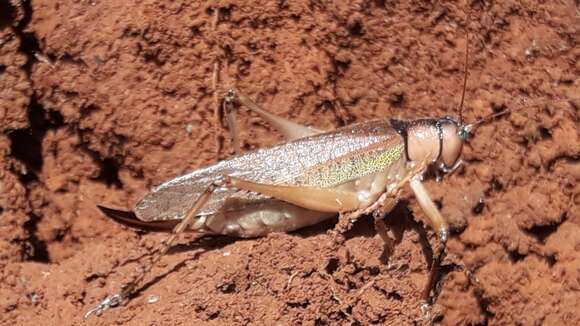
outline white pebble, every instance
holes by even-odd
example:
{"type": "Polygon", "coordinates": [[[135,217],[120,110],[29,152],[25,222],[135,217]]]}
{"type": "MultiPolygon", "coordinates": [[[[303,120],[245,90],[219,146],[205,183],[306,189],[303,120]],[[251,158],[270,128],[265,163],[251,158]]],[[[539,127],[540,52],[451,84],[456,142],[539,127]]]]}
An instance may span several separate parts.
{"type": "Polygon", "coordinates": [[[147,301],[149,304],[153,304],[159,301],[159,296],[154,295],[150,295],[147,300],[147,301]]]}

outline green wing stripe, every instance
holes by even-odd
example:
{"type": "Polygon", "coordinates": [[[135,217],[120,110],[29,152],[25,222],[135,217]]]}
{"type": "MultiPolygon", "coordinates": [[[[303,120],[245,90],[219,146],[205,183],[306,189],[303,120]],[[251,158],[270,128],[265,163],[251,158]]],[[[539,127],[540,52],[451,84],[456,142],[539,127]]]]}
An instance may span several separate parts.
{"type": "Polygon", "coordinates": [[[305,185],[317,187],[331,187],[383,170],[401,158],[404,148],[404,144],[396,144],[385,149],[383,148],[369,152],[363,152],[339,158],[333,162],[315,167],[307,172],[304,176],[305,185]]]}

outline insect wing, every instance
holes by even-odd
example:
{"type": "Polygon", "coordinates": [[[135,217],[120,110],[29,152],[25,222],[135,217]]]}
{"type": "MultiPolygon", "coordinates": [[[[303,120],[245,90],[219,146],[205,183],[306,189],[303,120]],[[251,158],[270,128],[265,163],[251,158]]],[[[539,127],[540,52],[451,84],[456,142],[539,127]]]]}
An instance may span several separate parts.
{"type": "MultiPolygon", "coordinates": [[[[387,121],[371,121],[352,125],[332,131],[261,149],[241,155],[189,173],[171,180],[155,188],[136,205],[135,214],[142,221],[153,221],[182,219],[187,213],[192,203],[209,185],[224,176],[233,176],[258,183],[301,186],[321,186],[318,179],[328,173],[341,172],[341,167],[334,167],[336,163],[354,153],[364,153],[366,148],[376,148],[378,144],[403,144],[400,138],[387,121]]],[[[200,215],[213,214],[222,208],[226,198],[235,198],[246,200],[265,199],[263,195],[226,188],[218,188],[213,194],[206,206],[201,210],[200,215]]],[[[347,181],[361,176],[352,173],[335,179],[334,184],[347,181]]],[[[351,165],[350,170],[361,166],[351,165]]],[[[333,186],[327,182],[323,186],[333,186]]]]}

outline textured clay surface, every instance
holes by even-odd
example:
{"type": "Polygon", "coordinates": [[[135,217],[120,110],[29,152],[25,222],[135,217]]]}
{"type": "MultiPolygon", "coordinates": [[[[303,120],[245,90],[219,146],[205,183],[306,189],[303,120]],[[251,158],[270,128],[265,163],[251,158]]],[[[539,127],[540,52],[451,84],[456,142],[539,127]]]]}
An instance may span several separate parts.
{"type": "MultiPolygon", "coordinates": [[[[439,298],[427,317],[420,309],[420,297],[436,237],[407,189],[405,198],[386,218],[396,240],[394,253],[388,256],[369,216],[361,219],[338,246],[329,236],[336,220],[293,233],[246,240],[219,238],[195,242],[185,235],[147,279],[138,295],[124,306],[88,320],[85,325],[133,324],[286,325],[416,324],[473,325],[580,325],[580,138],[579,134],[580,56],[577,1],[452,1],[218,1],[4,0],[0,2],[0,321],[3,325],[82,324],[84,312],[117,290],[139,266],[139,260],[166,235],[137,232],[106,219],[94,208],[97,203],[129,208],[154,185],[233,154],[226,126],[215,118],[216,99],[233,85],[271,111],[298,122],[326,129],[372,119],[456,116],[462,87],[466,28],[470,35],[469,80],[466,93],[465,117],[468,122],[507,107],[514,112],[480,128],[464,149],[465,167],[439,182],[428,180],[426,186],[454,227],[439,298]],[[480,281],[472,284],[461,270],[450,268],[461,261],[480,281]]],[[[240,113],[244,151],[281,142],[281,137],[255,115],[240,113]]]]}

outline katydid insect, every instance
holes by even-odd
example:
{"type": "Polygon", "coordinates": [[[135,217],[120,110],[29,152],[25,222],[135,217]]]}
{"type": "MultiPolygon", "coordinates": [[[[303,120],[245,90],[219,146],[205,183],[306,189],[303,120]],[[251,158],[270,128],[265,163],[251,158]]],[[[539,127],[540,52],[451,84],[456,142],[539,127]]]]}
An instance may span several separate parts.
{"type": "MultiPolygon", "coordinates": [[[[423,174],[431,166],[445,173],[455,170],[461,163],[462,146],[476,126],[510,111],[504,110],[467,125],[463,122],[462,111],[467,75],[466,70],[458,120],[449,117],[408,121],[394,120],[378,120],[354,124],[331,131],[325,131],[298,124],[268,112],[244,95],[231,90],[224,100],[224,105],[229,111],[230,130],[236,130],[232,109],[237,103],[256,113],[285,136],[287,142],[242,154],[236,145],[237,156],[175,178],[156,187],[136,205],[133,213],[98,206],[104,214],[122,223],[137,227],[171,231],[169,238],[162,242],[151,262],[117,294],[107,298],[86,314],[85,318],[93,314],[99,315],[108,309],[121,303],[134,293],[138,284],[167,251],[181,232],[188,231],[209,235],[217,234],[248,238],[263,236],[273,232],[288,232],[312,225],[339,214],[354,220],[361,215],[375,213],[376,229],[384,229],[383,213],[390,211],[398,201],[402,187],[408,183],[418,202],[436,231],[441,244],[434,255],[423,298],[427,302],[434,285],[438,267],[445,253],[445,244],[448,237],[448,225],[422,183],[423,174]]],[[[233,132],[234,144],[238,144],[238,135],[233,132]]]]}
{"type": "MultiPolygon", "coordinates": [[[[428,300],[448,235],[448,225],[422,184],[422,175],[432,163],[444,172],[451,172],[461,164],[460,156],[463,144],[475,126],[507,111],[497,113],[471,124],[462,124],[449,117],[411,121],[379,120],[355,124],[327,132],[300,125],[268,112],[245,96],[231,90],[223,102],[228,106],[238,102],[259,115],[284,135],[288,142],[242,154],[176,178],[162,184],[149,193],[135,206],[134,213],[98,206],[104,214],[124,224],[158,230],[172,230],[171,236],[163,242],[151,264],[118,294],[108,298],[85,315],[99,314],[127,298],[150,269],[165,253],[179,234],[186,230],[204,234],[219,234],[246,238],[263,236],[271,232],[286,232],[312,225],[338,214],[346,216],[353,221],[359,216],[377,211],[389,212],[397,202],[402,185],[408,183],[439,237],[441,245],[434,259],[423,297],[428,300]]],[[[382,214],[375,214],[377,228],[384,228],[382,214]]]]}

